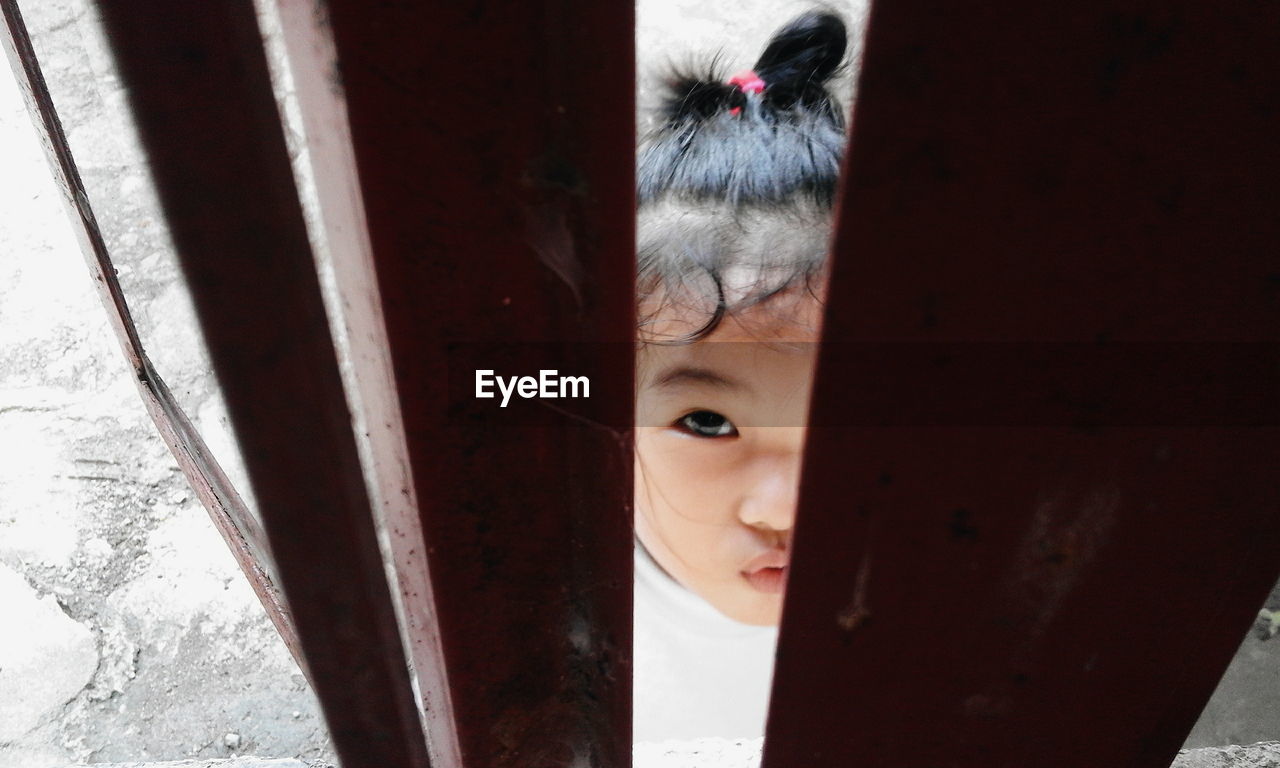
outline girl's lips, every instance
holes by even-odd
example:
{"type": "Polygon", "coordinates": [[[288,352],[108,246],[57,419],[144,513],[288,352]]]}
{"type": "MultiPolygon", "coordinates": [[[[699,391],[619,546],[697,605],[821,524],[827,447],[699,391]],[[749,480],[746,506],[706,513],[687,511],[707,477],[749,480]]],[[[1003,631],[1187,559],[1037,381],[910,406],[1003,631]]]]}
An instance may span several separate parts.
{"type": "Polygon", "coordinates": [[[742,570],[743,575],[767,568],[781,569],[788,567],[790,558],[789,551],[784,549],[769,549],[749,561],[742,570]]]}
{"type": "Polygon", "coordinates": [[[767,594],[781,594],[785,591],[786,581],[789,569],[789,551],[784,549],[771,549],[762,553],[747,563],[741,574],[754,589],[767,594]]]}
{"type": "Polygon", "coordinates": [[[761,592],[769,594],[781,594],[785,591],[786,581],[789,569],[787,566],[780,567],[765,567],[750,571],[744,571],[742,575],[753,588],[761,592]]]}

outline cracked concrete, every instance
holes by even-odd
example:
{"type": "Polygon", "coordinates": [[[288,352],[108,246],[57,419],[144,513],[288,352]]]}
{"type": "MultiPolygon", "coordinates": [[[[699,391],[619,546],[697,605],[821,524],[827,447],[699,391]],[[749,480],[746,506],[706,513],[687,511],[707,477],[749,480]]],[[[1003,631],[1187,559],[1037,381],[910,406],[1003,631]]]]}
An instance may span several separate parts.
{"type": "Polygon", "coordinates": [[[85,626],[68,616],[52,595],[38,598],[22,576],[11,569],[0,565],[0,605],[5,606],[5,620],[23,631],[0,634],[0,727],[0,742],[11,741],[30,731],[72,699],[92,680],[100,663],[94,634],[85,626]]]}
{"type": "MultiPolygon", "coordinates": [[[[6,68],[0,79],[0,354],[0,605],[7,619],[0,627],[0,768],[44,768],[71,764],[257,755],[331,761],[332,752],[314,697],[146,415],[97,297],[24,107],[6,68]]],[[[136,320],[153,361],[241,488],[244,475],[135,138],[123,115],[123,95],[85,0],[22,2],[41,61],[136,320]]]]}

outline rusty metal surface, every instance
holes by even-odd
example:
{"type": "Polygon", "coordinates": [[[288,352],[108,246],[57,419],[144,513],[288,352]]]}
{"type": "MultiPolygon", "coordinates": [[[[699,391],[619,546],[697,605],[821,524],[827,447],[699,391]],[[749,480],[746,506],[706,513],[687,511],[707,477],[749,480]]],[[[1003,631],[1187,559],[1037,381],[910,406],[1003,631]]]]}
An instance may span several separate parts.
{"type": "MultiPolygon", "coordinates": [[[[764,756],[765,768],[818,765],[1159,767],[1169,765],[1280,571],[1280,430],[1276,418],[1275,359],[1279,334],[1280,154],[1272,147],[1280,126],[1280,8],[1273,3],[1001,2],[976,7],[895,0],[875,5],[870,25],[825,330],[828,342],[820,359],[795,546],[764,756]],[[1047,342],[1071,343],[1086,354],[1073,379],[1035,393],[1055,408],[976,421],[965,396],[982,391],[980,378],[955,389],[945,354],[935,359],[934,422],[870,418],[857,399],[920,366],[867,368],[868,349],[921,342],[1000,352],[986,370],[994,386],[1041,359],[1047,342]],[[1131,381],[1111,354],[1134,342],[1160,346],[1185,370],[1195,369],[1186,342],[1213,345],[1258,377],[1210,373],[1201,381],[1159,381],[1192,393],[1182,406],[1137,418],[1106,395],[1131,381]],[[1212,413],[1233,395],[1262,405],[1246,423],[1215,422],[1212,413]]],[[[899,413],[923,413],[912,403],[885,402],[899,413]]]]}
{"type": "Polygon", "coordinates": [[[359,463],[351,423],[251,1],[223,0],[193,4],[156,1],[98,4],[160,193],[162,204],[240,444],[284,590],[336,749],[344,768],[429,765],[426,749],[359,463]]]}
{"type": "Polygon", "coordinates": [[[132,371],[143,403],[162,437],[263,606],[268,617],[305,674],[307,669],[292,621],[273,577],[274,569],[263,531],[149,360],[140,339],[36,57],[16,0],[0,0],[5,26],[3,44],[27,105],[113,330],[132,371]]]}
{"type": "MultiPolygon", "coordinates": [[[[633,10],[630,4],[577,2],[377,4],[337,0],[317,14],[307,2],[284,2],[286,33],[295,61],[311,61],[299,91],[311,143],[352,140],[353,158],[327,146],[314,158],[330,236],[347,225],[367,228],[368,240],[338,231],[334,261],[370,259],[388,339],[395,386],[371,378],[374,400],[398,406],[425,548],[401,544],[396,557],[411,616],[436,617],[440,635],[429,638],[430,622],[412,629],[434,758],[446,766],[626,766],[630,761],[631,593],[630,447],[633,231],[633,10]],[[550,367],[592,379],[592,398],[545,409],[541,420],[516,422],[489,400],[450,397],[448,379],[474,374],[466,366],[488,362],[508,376],[550,367]],[[315,45],[330,30],[338,64],[316,68],[315,45]],[[504,342],[510,358],[486,357],[472,342],[504,342]],[[411,582],[429,572],[432,596],[420,595],[411,582]],[[437,739],[453,724],[456,742],[437,739]]],[[[406,521],[407,505],[388,511],[391,530],[406,521]]],[[[399,437],[384,435],[386,455],[396,455],[399,437]]],[[[357,306],[356,328],[377,315],[357,306]]]]}

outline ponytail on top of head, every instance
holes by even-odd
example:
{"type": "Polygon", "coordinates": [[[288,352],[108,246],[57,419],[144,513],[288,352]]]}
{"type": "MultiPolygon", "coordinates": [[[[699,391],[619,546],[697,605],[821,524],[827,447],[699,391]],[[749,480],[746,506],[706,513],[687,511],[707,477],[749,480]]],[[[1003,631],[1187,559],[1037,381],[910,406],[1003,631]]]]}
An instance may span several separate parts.
{"type": "Polygon", "coordinates": [[[824,11],[810,11],[799,16],[775,32],[750,73],[764,83],[761,91],[729,83],[714,67],[702,74],[675,72],[666,80],[667,91],[658,112],[659,126],[641,144],[637,168],[638,203],[642,206],[670,196],[693,202],[725,202],[735,206],[783,206],[796,197],[830,207],[845,141],[843,111],[826,86],[842,65],[847,46],[847,28],[838,15],[824,11]]]}
{"type": "Polygon", "coordinates": [[[701,315],[693,332],[657,343],[692,343],[711,335],[723,319],[740,310],[769,301],[798,287],[814,296],[814,284],[824,268],[830,217],[846,140],[843,110],[827,86],[841,67],[847,47],[847,30],[839,15],[814,10],[794,18],[773,35],[751,70],[727,79],[712,65],[705,74],[674,73],[668,78],[655,129],[642,139],[637,158],[638,249],[637,282],[642,308],[642,328],[652,325],[665,308],[676,307],[701,315]]]}
{"type": "MultiPolygon", "coordinates": [[[[772,86],[764,91],[764,98],[776,110],[794,109],[797,104],[810,108],[834,109],[833,101],[825,86],[842,64],[847,45],[847,33],[844,23],[835,14],[812,12],[799,17],[778,31],[766,47],[753,69],[760,78],[772,86]]],[[[841,119],[837,111],[832,118],[841,119]]]]}

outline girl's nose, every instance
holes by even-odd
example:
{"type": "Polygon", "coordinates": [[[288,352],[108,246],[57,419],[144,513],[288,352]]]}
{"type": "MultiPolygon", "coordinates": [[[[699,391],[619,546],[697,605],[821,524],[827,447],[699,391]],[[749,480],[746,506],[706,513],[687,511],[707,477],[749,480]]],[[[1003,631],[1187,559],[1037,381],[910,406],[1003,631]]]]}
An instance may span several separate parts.
{"type": "Polygon", "coordinates": [[[798,483],[802,459],[802,438],[795,449],[761,459],[753,468],[745,497],[740,503],[739,516],[742,523],[751,527],[780,532],[789,532],[794,525],[799,495],[798,483]]]}

